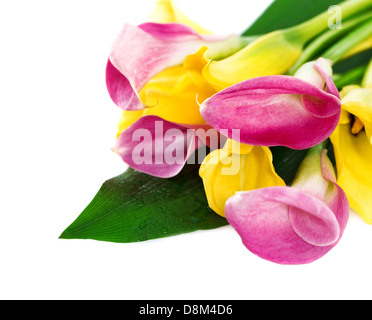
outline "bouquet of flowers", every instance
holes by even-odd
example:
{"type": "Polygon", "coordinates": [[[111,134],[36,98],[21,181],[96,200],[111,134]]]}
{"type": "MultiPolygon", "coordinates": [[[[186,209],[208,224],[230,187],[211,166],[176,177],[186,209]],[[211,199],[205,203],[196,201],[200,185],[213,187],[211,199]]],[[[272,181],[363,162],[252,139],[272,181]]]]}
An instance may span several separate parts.
{"type": "Polygon", "coordinates": [[[148,22],[137,26],[126,23],[113,45],[107,62],[106,79],[108,92],[114,104],[123,110],[113,150],[130,168],[121,175],[106,181],[92,201],[81,214],[59,237],[65,239],[89,239],[121,243],[137,242],[230,225],[236,230],[248,250],[261,258],[280,264],[291,265],[306,264],[318,260],[338,244],[347,225],[351,208],[367,223],[372,223],[372,0],[316,0],[310,1],[276,0],[243,34],[216,35],[187,18],[170,0],[158,0],[148,22]]]}

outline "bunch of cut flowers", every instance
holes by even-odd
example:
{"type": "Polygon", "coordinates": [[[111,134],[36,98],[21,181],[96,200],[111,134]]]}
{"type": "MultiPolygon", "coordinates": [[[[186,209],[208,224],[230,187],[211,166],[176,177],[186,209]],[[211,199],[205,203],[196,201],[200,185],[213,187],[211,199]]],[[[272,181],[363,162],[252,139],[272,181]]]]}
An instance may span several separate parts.
{"type": "Polygon", "coordinates": [[[310,1],[276,0],[267,9],[243,34],[215,34],[186,17],[171,0],[159,0],[147,22],[137,26],[126,23],[115,41],[109,54],[106,72],[107,90],[114,104],[123,110],[112,150],[130,167],[126,172],[105,182],[93,200],[81,214],[60,236],[64,239],[90,239],[121,243],[144,241],[230,225],[240,236],[245,247],[259,257],[278,264],[291,265],[308,264],[320,259],[339,243],[349,220],[349,214],[359,214],[367,225],[372,222],[372,0],[318,0],[310,1]]]}

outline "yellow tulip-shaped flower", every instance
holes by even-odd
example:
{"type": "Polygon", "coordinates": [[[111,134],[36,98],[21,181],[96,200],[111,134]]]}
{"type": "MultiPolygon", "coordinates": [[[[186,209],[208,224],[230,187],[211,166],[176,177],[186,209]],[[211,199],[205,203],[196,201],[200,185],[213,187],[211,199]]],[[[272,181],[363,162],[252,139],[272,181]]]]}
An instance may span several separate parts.
{"type": "Polygon", "coordinates": [[[363,86],[349,86],[344,88],[341,93],[343,105],[343,113],[339,124],[336,130],[331,137],[332,142],[334,147],[337,164],[339,184],[345,191],[349,199],[350,205],[355,211],[359,213],[366,223],[372,224],[372,80],[370,83],[371,72],[367,72],[363,86]]]}
{"type": "MultiPolygon", "coordinates": [[[[279,75],[287,73],[300,57],[306,44],[312,39],[329,28],[329,13],[325,12],[301,24],[291,28],[275,31],[264,35],[249,44],[244,48],[232,55],[222,60],[218,61],[213,60],[204,68],[203,73],[206,80],[217,90],[222,90],[232,85],[252,78],[273,75],[279,75]]],[[[343,2],[339,5],[345,19],[372,6],[372,2],[368,0],[354,0],[343,2]]]]}
{"type": "Polygon", "coordinates": [[[270,149],[266,147],[249,146],[235,142],[229,139],[226,143],[223,149],[211,152],[205,159],[200,168],[200,175],[203,180],[205,191],[210,208],[223,217],[225,216],[225,204],[227,200],[237,192],[246,191],[273,186],[285,186],[285,182],[276,174],[272,161],[272,155],[270,149]]]}
{"type": "Polygon", "coordinates": [[[276,31],[261,37],[233,55],[221,61],[212,61],[203,69],[203,75],[208,82],[217,90],[222,90],[236,83],[249,79],[260,76],[279,75],[284,73],[295,63],[302,53],[302,45],[300,41],[288,39],[286,33],[281,31],[276,31]]]}

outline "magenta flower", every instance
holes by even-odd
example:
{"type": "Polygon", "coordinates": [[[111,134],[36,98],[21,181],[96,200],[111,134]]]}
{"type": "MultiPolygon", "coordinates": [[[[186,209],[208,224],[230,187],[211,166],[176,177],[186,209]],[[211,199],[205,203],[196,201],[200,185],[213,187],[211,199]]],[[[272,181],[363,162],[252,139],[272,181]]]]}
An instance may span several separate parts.
{"type": "Polygon", "coordinates": [[[165,120],[156,116],[144,116],[139,119],[119,136],[113,149],[122,159],[126,163],[135,170],[143,172],[150,175],[162,178],[170,178],[176,176],[183,168],[187,162],[194,163],[198,160],[191,157],[196,150],[211,143],[216,144],[215,139],[220,140],[218,132],[206,125],[186,127],[165,120]]]}
{"type": "Polygon", "coordinates": [[[340,240],[346,227],[349,215],[349,208],[348,201],[344,192],[336,183],[333,167],[325,152],[318,149],[310,152],[299,171],[293,187],[275,187],[260,189],[249,192],[238,193],[227,201],[225,211],[227,219],[240,235],[245,246],[253,253],[264,259],[280,264],[289,265],[294,265],[311,263],[328,253],[340,240]]]}
{"type": "Polygon", "coordinates": [[[241,82],[218,93],[207,100],[201,106],[201,114],[208,123],[218,131],[223,130],[240,129],[240,142],[248,145],[265,146],[284,146],[295,149],[307,149],[319,144],[330,136],[337,126],[341,112],[341,103],[339,93],[330,75],[332,74],[331,61],[321,58],[314,62],[307,63],[298,71],[294,77],[281,75],[256,78],[241,82]]]}
{"type": "Polygon", "coordinates": [[[186,56],[196,53],[202,46],[209,46],[211,54],[217,54],[231,50],[236,50],[244,44],[244,39],[234,36],[200,35],[188,26],[175,23],[164,24],[150,23],[146,23],[137,27],[129,24],[126,24],[114,44],[108,62],[106,72],[106,80],[108,91],[114,103],[124,110],[139,110],[145,108],[140,99],[138,93],[149,80],[162,71],[170,67],[182,64],[186,56]]]}

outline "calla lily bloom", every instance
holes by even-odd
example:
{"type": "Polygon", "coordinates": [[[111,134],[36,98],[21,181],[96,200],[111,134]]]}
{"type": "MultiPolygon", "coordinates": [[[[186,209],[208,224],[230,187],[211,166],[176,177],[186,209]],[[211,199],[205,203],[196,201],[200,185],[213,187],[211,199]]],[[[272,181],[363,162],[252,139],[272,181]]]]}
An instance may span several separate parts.
{"type": "Polygon", "coordinates": [[[118,129],[118,136],[126,129],[130,127],[133,123],[143,116],[150,115],[158,116],[165,120],[176,123],[181,124],[186,127],[199,126],[206,123],[201,115],[197,101],[203,101],[217,92],[201,77],[201,69],[198,65],[198,57],[204,54],[207,48],[203,47],[196,53],[187,57],[182,65],[166,69],[150,80],[138,94],[142,102],[150,107],[136,111],[123,111],[122,117],[118,129]]]}
{"type": "Polygon", "coordinates": [[[284,182],[276,173],[272,162],[273,158],[270,149],[266,147],[259,147],[240,144],[232,140],[227,140],[223,149],[212,151],[205,159],[200,168],[199,173],[203,181],[208,203],[211,209],[221,216],[225,217],[225,202],[238,191],[245,191],[272,186],[285,186],[284,182]]]}
{"type": "Polygon", "coordinates": [[[277,75],[284,74],[299,58],[302,52],[302,46],[300,42],[288,40],[286,34],[280,31],[276,31],[261,37],[230,57],[220,61],[210,61],[203,70],[203,76],[215,89],[219,91],[239,82],[253,78],[271,75],[277,75]]]}
{"type": "Polygon", "coordinates": [[[156,177],[165,178],[169,178],[175,176],[182,170],[188,159],[197,149],[203,145],[195,131],[165,120],[156,116],[143,116],[121,134],[117,140],[114,150],[123,160],[127,164],[134,169],[156,177]]]}
{"type": "Polygon", "coordinates": [[[201,35],[188,26],[176,23],[163,24],[151,23],[146,23],[137,27],[129,24],[126,24],[114,44],[109,57],[106,72],[106,80],[108,91],[114,103],[124,110],[128,110],[132,111],[137,110],[144,109],[145,105],[141,100],[138,93],[146,84],[149,80],[168,68],[181,65],[187,56],[196,53],[201,47],[208,46],[210,57],[217,57],[221,55],[228,55],[238,50],[247,43],[246,39],[234,35],[230,36],[201,35]]]}
{"type": "Polygon", "coordinates": [[[340,240],[347,225],[349,214],[349,206],[345,193],[336,183],[336,179],[332,165],[322,147],[317,147],[310,151],[300,168],[292,187],[274,187],[238,193],[227,201],[225,210],[227,219],[240,235],[245,246],[253,253],[264,259],[283,265],[295,265],[311,263],[322,257],[332,249],[340,240]]]}
{"type": "Polygon", "coordinates": [[[363,218],[366,223],[372,224],[372,120],[372,63],[370,69],[366,74],[365,80],[362,86],[349,86],[344,88],[341,92],[343,110],[340,123],[331,137],[335,152],[339,177],[338,182],[345,191],[350,202],[350,206],[363,218]]]}
{"type": "Polygon", "coordinates": [[[232,86],[218,93],[205,101],[200,108],[202,117],[218,131],[228,129],[230,135],[233,129],[240,129],[240,142],[245,144],[259,146],[284,146],[294,149],[305,149],[315,146],[328,138],[337,126],[341,111],[341,103],[339,93],[331,77],[332,72],[331,61],[321,58],[316,61],[307,63],[298,70],[294,77],[280,75],[263,77],[247,80],[232,86]]]}

